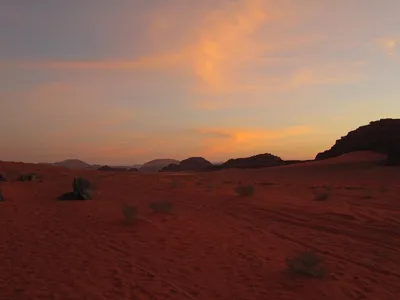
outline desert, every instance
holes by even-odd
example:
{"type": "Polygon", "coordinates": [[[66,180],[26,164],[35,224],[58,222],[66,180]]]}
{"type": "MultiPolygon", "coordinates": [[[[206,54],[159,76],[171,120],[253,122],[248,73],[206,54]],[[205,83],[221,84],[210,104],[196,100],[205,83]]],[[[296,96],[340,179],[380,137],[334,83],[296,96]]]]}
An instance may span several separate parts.
{"type": "Polygon", "coordinates": [[[400,168],[381,164],[387,154],[368,151],[353,151],[332,158],[254,169],[232,168],[206,172],[105,172],[39,164],[1,162],[0,167],[4,180],[0,185],[4,201],[0,203],[0,255],[3,262],[0,274],[0,299],[141,299],[336,299],[396,299],[400,293],[399,279],[400,252],[400,201],[399,197],[400,168]],[[85,201],[57,201],[60,195],[71,190],[73,180],[77,177],[87,178],[93,185],[93,199],[85,201]],[[300,253],[315,253],[323,262],[323,272],[297,269],[291,272],[289,260],[300,253]],[[18,180],[22,174],[38,174],[31,180],[18,180]]]}

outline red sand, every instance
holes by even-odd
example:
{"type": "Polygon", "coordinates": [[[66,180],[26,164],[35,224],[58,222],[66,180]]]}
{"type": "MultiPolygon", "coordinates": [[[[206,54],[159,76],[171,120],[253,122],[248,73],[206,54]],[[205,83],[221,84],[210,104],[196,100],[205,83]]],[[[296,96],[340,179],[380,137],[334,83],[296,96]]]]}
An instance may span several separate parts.
{"type": "Polygon", "coordinates": [[[329,164],[329,161],[258,170],[231,170],[175,176],[171,174],[132,174],[89,171],[73,171],[55,167],[13,163],[0,163],[0,171],[12,176],[32,171],[43,175],[43,182],[10,182],[0,183],[6,202],[0,203],[0,300],[35,299],[74,300],[123,299],[145,300],[155,299],[250,300],[285,299],[374,299],[381,300],[398,299],[400,292],[400,168],[379,167],[368,161],[352,162],[347,158],[347,164],[329,164]],[[286,271],[285,258],[296,251],[312,248],[325,257],[329,270],[328,278],[316,279],[289,276],[286,271]],[[70,190],[73,177],[79,174],[91,179],[96,187],[95,200],[83,202],[62,202],[55,200],[59,195],[70,190]],[[138,204],[143,219],[136,225],[124,225],[121,209],[125,203],[138,204]],[[176,206],[172,216],[151,214],[146,203],[156,200],[170,200],[176,206]],[[234,188],[239,184],[253,183],[256,189],[253,197],[241,198],[235,195],[234,188]],[[327,185],[333,189],[327,201],[313,201],[314,192],[327,185]]]}

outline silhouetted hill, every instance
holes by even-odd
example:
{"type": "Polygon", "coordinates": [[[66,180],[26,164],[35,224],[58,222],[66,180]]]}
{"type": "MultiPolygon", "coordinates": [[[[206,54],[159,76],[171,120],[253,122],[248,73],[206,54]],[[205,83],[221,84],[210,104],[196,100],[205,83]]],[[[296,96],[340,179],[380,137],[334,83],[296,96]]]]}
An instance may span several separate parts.
{"type": "Polygon", "coordinates": [[[189,158],[181,161],[180,164],[170,164],[159,171],[166,172],[187,171],[205,171],[212,167],[212,163],[201,157],[191,157],[189,158]]]}
{"type": "Polygon", "coordinates": [[[350,132],[345,136],[336,141],[334,145],[330,149],[320,153],[318,153],[315,159],[320,160],[335,157],[347,153],[357,151],[372,151],[388,155],[388,164],[393,165],[399,164],[400,148],[400,119],[382,119],[380,120],[371,122],[367,125],[362,126],[350,132]]]}
{"type": "Polygon", "coordinates": [[[177,160],[173,159],[156,159],[145,163],[139,169],[140,172],[157,172],[170,164],[177,164],[181,163],[177,160]]]}
{"type": "Polygon", "coordinates": [[[94,169],[93,166],[81,160],[77,159],[68,159],[63,161],[52,163],[52,165],[60,166],[71,169],[94,169]]]}
{"type": "Polygon", "coordinates": [[[242,158],[230,159],[226,162],[219,166],[223,169],[230,168],[258,168],[274,166],[280,165],[284,163],[284,161],[279,157],[272,154],[266,153],[264,154],[260,154],[245,158],[242,158]]]}

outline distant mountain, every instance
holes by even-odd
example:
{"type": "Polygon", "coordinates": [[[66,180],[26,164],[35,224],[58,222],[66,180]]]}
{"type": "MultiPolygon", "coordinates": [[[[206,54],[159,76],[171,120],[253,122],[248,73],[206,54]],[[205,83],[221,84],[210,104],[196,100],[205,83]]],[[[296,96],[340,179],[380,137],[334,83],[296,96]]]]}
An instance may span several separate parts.
{"type": "Polygon", "coordinates": [[[167,166],[161,169],[160,172],[168,172],[189,171],[205,171],[209,169],[213,166],[212,163],[201,157],[191,157],[189,158],[181,161],[179,165],[174,163],[167,166]]]}
{"type": "Polygon", "coordinates": [[[180,161],[173,159],[154,159],[156,160],[152,160],[143,164],[139,169],[140,172],[157,172],[159,171],[170,164],[178,164],[181,162],[180,161]]]}
{"type": "Polygon", "coordinates": [[[52,163],[52,165],[59,166],[71,169],[93,169],[95,168],[91,165],[81,160],[77,159],[68,159],[66,160],[52,163]]]}
{"type": "MultiPolygon", "coordinates": [[[[59,166],[71,169],[86,169],[97,170],[100,168],[104,167],[106,165],[96,164],[90,164],[78,159],[68,159],[63,161],[51,163],[43,162],[42,162],[38,164],[48,165],[52,165],[59,166]]],[[[133,165],[120,166],[116,166],[110,165],[111,166],[106,166],[106,168],[111,168],[117,170],[115,171],[123,170],[128,171],[126,170],[134,171],[140,168],[142,166],[139,164],[135,164],[133,165]]]]}
{"type": "Polygon", "coordinates": [[[229,159],[229,160],[221,165],[222,169],[229,168],[258,168],[274,166],[281,165],[283,164],[283,160],[279,157],[272,154],[266,153],[264,154],[260,154],[244,158],[229,159]]]}

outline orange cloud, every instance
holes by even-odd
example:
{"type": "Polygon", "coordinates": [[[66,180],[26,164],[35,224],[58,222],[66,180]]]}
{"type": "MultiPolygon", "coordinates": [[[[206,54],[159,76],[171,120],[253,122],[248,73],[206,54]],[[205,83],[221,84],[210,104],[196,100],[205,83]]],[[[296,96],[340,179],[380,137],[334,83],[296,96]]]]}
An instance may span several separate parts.
{"type": "MultiPolygon", "coordinates": [[[[183,43],[175,45],[170,52],[165,52],[165,46],[155,44],[154,47],[160,48],[159,53],[129,60],[112,60],[88,61],[84,60],[34,61],[0,61],[0,67],[14,66],[19,67],[67,70],[125,71],[133,70],[169,68],[175,67],[184,68],[190,68],[194,76],[199,80],[198,91],[216,92],[229,91],[233,88],[246,90],[251,88],[252,84],[243,84],[241,78],[234,78],[233,74],[240,72],[240,68],[250,62],[262,59],[265,63],[267,59],[265,53],[278,51],[283,47],[292,47],[303,44],[305,40],[296,36],[284,37],[268,34],[269,42],[261,41],[255,36],[262,27],[268,23],[294,23],[300,10],[290,10],[286,7],[271,0],[237,0],[226,2],[217,9],[204,11],[192,21],[196,26],[189,24],[188,38],[183,43]]],[[[147,25],[151,37],[156,37],[165,43],[165,38],[160,38],[160,33],[169,37],[177,32],[164,31],[167,29],[177,30],[178,19],[183,17],[177,13],[182,10],[172,10],[162,7],[160,11],[154,11],[152,21],[147,25]]],[[[126,41],[121,41],[121,47],[126,44],[126,41]]]]}
{"type": "Polygon", "coordinates": [[[237,153],[250,153],[262,151],[269,151],[270,148],[278,142],[290,137],[306,135],[313,132],[313,128],[309,126],[293,126],[295,127],[290,127],[272,130],[266,129],[227,129],[197,129],[196,132],[199,135],[203,142],[203,148],[201,152],[207,157],[214,157],[220,155],[227,155],[237,153]]]}
{"type": "Polygon", "coordinates": [[[400,37],[383,37],[385,38],[381,38],[377,41],[381,48],[383,48],[383,49],[387,55],[392,57],[396,55],[400,46],[400,37]]]}

